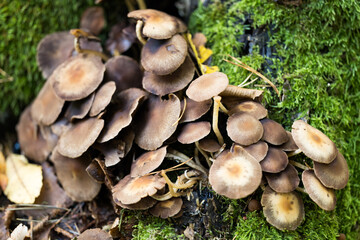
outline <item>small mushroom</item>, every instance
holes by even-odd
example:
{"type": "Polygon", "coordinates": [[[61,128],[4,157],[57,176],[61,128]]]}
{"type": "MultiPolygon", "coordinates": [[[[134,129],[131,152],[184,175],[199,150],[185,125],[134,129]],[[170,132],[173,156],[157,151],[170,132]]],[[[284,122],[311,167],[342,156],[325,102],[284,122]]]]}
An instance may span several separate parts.
{"type": "Polygon", "coordinates": [[[82,119],[87,115],[91,108],[93,103],[95,94],[93,93],[87,97],[80,100],[74,101],[71,102],[68,107],[65,113],[65,117],[70,121],[74,121],[76,119],[82,119]]]}
{"type": "Polygon", "coordinates": [[[113,196],[115,203],[121,202],[123,204],[133,204],[139,202],[143,198],[153,195],[159,190],[165,187],[166,182],[165,179],[158,175],[150,175],[140,176],[133,178],[129,175],[127,175],[114,186],[112,190],[113,196]]]}
{"type": "Polygon", "coordinates": [[[299,149],[294,140],[292,136],[291,132],[287,131],[286,132],[288,136],[288,141],[287,141],[281,145],[277,146],[284,151],[295,151],[299,149]]]}
{"type": "Polygon", "coordinates": [[[104,155],[105,165],[107,167],[113,166],[120,162],[121,160],[125,155],[125,148],[126,144],[123,140],[114,139],[109,141],[104,144],[100,144],[96,143],[92,146],[104,155]]]}
{"type": "Polygon", "coordinates": [[[262,138],[264,130],[259,120],[252,116],[246,113],[237,113],[230,116],[227,121],[227,125],[226,129],[229,137],[235,142],[239,144],[247,146],[253,144],[257,142],[262,138]]]}
{"type": "Polygon", "coordinates": [[[316,176],[317,176],[324,186],[335,189],[339,190],[345,187],[349,179],[349,171],[348,166],[346,160],[342,154],[338,151],[337,156],[331,163],[327,164],[320,163],[316,162],[314,162],[314,171],[316,176]]]}
{"type": "Polygon", "coordinates": [[[60,154],[67,157],[72,158],[76,158],[82,155],[95,141],[98,137],[104,125],[104,120],[96,118],[89,118],[87,119],[81,120],[72,125],[69,129],[62,134],[58,142],[57,147],[60,154]]]}
{"type": "Polygon", "coordinates": [[[155,39],[168,39],[177,33],[181,33],[186,31],[187,29],[186,25],[179,19],[157,10],[151,9],[143,9],[141,10],[136,10],[128,13],[128,17],[143,21],[142,34],[150,38],[155,39]]]}
{"type": "Polygon", "coordinates": [[[321,208],[327,211],[330,211],[335,209],[336,203],[336,198],[335,191],[332,189],[325,187],[316,176],[313,170],[305,170],[302,174],[302,182],[303,182],[306,193],[308,193],[310,198],[321,208]]]}
{"type": "Polygon", "coordinates": [[[149,71],[145,71],[142,83],[145,90],[153,94],[162,96],[171,93],[181,90],[187,86],[190,82],[194,76],[195,68],[190,58],[188,56],[182,65],[176,70],[172,73],[168,75],[157,75],[149,71]]]}
{"type": "Polygon", "coordinates": [[[215,72],[213,73],[205,74],[199,77],[192,82],[191,83],[186,91],[186,95],[191,99],[198,102],[204,101],[210,99],[215,96],[216,96],[221,92],[228,86],[229,82],[227,75],[221,72],[215,72]]]}
{"type": "Polygon", "coordinates": [[[261,203],[263,207],[263,211],[267,221],[278,229],[281,230],[294,230],[300,225],[303,220],[305,216],[303,201],[298,193],[294,191],[289,193],[277,193],[272,190],[268,185],[263,194],[261,199],[261,203]]]}
{"type": "Polygon", "coordinates": [[[104,27],[105,23],[104,11],[102,7],[93,6],[95,7],[90,7],[85,10],[82,15],[80,23],[80,28],[86,29],[88,30],[95,35],[99,35],[99,34],[104,27]]]}
{"type": "Polygon", "coordinates": [[[180,120],[180,123],[185,122],[190,122],[198,119],[206,113],[208,112],[211,107],[212,103],[212,100],[210,99],[204,101],[198,102],[186,97],[181,102],[181,109],[185,108],[184,114],[182,116],[180,120]],[[186,101],[186,105],[185,107],[185,103],[186,101]]]}
{"type": "Polygon", "coordinates": [[[135,177],[142,176],[154,170],[160,166],[164,159],[167,152],[166,150],[167,146],[162,147],[157,150],[148,152],[147,152],[143,154],[132,163],[131,168],[131,177],[135,177]]]}
{"type": "Polygon", "coordinates": [[[52,86],[57,96],[67,101],[73,101],[81,99],[86,97],[96,90],[96,89],[100,84],[103,79],[105,68],[100,59],[100,58],[92,56],[80,54],[76,56],[69,59],[60,65],[54,72],[54,81],[52,82],[52,86]]]}
{"type": "Polygon", "coordinates": [[[321,163],[329,164],[336,158],[337,154],[337,150],[335,144],[323,133],[317,129],[308,124],[301,120],[298,120],[293,123],[292,128],[292,135],[294,140],[296,144],[301,150],[305,155],[314,161],[321,163]]]}
{"type": "Polygon", "coordinates": [[[221,147],[216,140],[215,140],[211,138],[207,138],[207,137],[200,140],[199,141],[199,147],[203,150],[207,152],[213,153],[218,151],[222,148],[221,147]]]}
{"type": "Polygon", "coordinates": [[[182,207],[183,203],[182,199],[179,197],[175,198],[172,198],[168,200],[158,202],[154,207],[149,210],[151,214],[157,217],[160,217],[164,219],[175,216],[175,215],[179,213],[182,207]]]}
{"type": "Polygon", "coordinates": [[[272,147],[268,147],[268,152],[266,156],[260,163],[263,172],[276,173],[283,171],[287,166],[289,162],[287,155],[285,152],[279,149],[272,147]]]}
{"type": "Polygon", "coordinates": [[[120,202],[121,201],[116,202],[119,206],[126,209],[135,210],[145,210],[150,208],[154,206],[158,201],[151,197],[144,197],[146,198],[142,198],[139,202],[132,204],[124,204],[120,202]]]}
{"type": "Polygon", "coordinates": [[[258,141],[257,143],[252,144],[248,146],[246,146],[243,148],[259,162],[263,160],[266,156],[268,151],[268,147],[267,143],[266,143],[262,141],[258,141]]]}
{"type": "Polygon", "coordinates": [[[287,164],[289,165],[282,171],[278,173],[265,173],[265,176],[270,187],[275,191],[279,193],[286,193],[294,191],[298,186],[300,182],[300,178],[298,177],[298,173],[294,166],[291,165],[291,164],[287,164]]]}
{"type": "Polygon", "coordinates": [[[280,145],[288,141],[288,136],[284,128],[278,123],[270,119],[266,118],[261,120],[261,124],[262,124],[264,129],[264,133],[262,139],[267,142],[274,145],[280,145]]]}
{"type": "Polygon", "coordinates": [[[229,110],[229,114],[230,116],[235,113],[247,113],[251,115],[260,120],[266,117],[268,113],[264,106],[257,102],[253,101],[245,101],[243,102],[242,102],[233,107],[229,110]]]}
{"type": "Polygon", "coordinates": [[[182,128],[178,136],[178,141],[183,144],[189,144],[198,141],[206,136],[210,133],[211,127],[210,123],[205,121],[200,121],[202,122],[194,122],[188,123],[182,127],[182,128]]]}
{"type": "Polygon", "coordinates": [[[141,64],[145,70],[153,73],[157,75],[167,75],[172,73],[184,63],[187,53],[187,44],[185,39],[181,35],[177,34],[170,38],[171,39],[163,40],[149,39],[146,43],[142,49],[141,56],[141,64]]]}
{"type": "Polygon", "coordinates": [[[133,44],[135,42],[136,38],[135,26],[132,24],[127,26],[123,23],[121,22],[117,24],[116,24],[112,27],[109,33],[109,37],[106,41],[106,48],[113,56],[117,51],[120,55],[121,54],[125,52],[130,49],[130,48],[133,44]]]}
{"type": "Polygon", "coordinates": [[[93,117],[97,115],[107,107],[111,101],[112,97],[115,92],[116,88],[116,86],[115,82],[111,81],[109,81],[99,87],[95,94],[95,97],[89,113],[89,117],[93,117]]]}
{"type": "Polygon", "coordinates": [[[90,201],[94,199],[100,191],[101,185],[93,180],[88,174],[85,169],[90,164],[90,159],[86,154],[80,157],[75,159],[66,157],[60,154],[55,147],[52,153],[51,160],[55,166],[56,174],[65,191],[70,198],[74,201],[80,202],[85,201],[90,201]]]}
{"type": "Polygon", "coordinates": [[[89,229],[80,234],[77,238],[77,240],[110,240],[114,239],[110,236],[110,234],[99,228],[94,228],[96,229],[89,229]]]}
{"type": "Polygon", "coordinates": [[[220,154],[215,160],[210,168],[209,175],[209,181],[214,191],[229,198],[234,199],[244,198],[254,192],[259,186],[261,181],[262,175],[260,164],[248,153],[239,145],[234,145],[230,152],[220,154]]]}

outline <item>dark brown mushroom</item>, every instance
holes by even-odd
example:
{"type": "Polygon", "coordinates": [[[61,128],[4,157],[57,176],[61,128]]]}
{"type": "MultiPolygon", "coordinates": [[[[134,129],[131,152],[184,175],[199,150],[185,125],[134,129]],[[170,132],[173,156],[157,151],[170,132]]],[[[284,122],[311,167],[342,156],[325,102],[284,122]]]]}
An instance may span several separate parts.
{"type": "Polygon", "coordinates": [[[92,7],[90,7],[86,9],[83,13],[81,17],[80,26],[80,28],[86,29],[88,30],[95,35],[99,35],[99,34],[104,27],[105,25],[105,21],[104,12],[103,8],[96,6],[92,7]]]}
{"type": "Polygon", "coordinates": [[[205,74],[199,77],[192,82],[191,83],[186,91],[186,95],[191,99],[198,102],[204,101],[210,99],[215,96],[219,94],[221,92],[228,86],[229,82],[227,75],[221,72],[215,72],[213,73],[205,74]]]}
{"type": "Polygon", "coordinates": [[[142,176],[148,173],[149,173],[159,167],[163,161],[167,152],[166,150],[167,146],[158,149],[154,151],[147,152],[143,154],[132,163],[131,168],[131,174],[130,172],[131,177],[135,177],[142,176]]]}
{"type": "Polygon", "coordinates": [[[105,166],[108,167],[113,166],[120,162],[121,160],[125,155],[125,148],[126,144],[123,140],[114,139],[102,144],[95,143],[94,145],[93,145],[95,149],[99,150],[104,156],[105,162],[105,166]]]}
{"type": "Polygon", "coordinates": [[[151,197],[144,197],[146,198],[142,198],[139,202],[132,204],[124,204],[119,201],[115,203],[123,208],[133,210],[145,210],[150,208],[154,206],[158,201],[154,199],[151,197]]]}
{"type": "Polygon", "coordinates": [[[114,25],[111,29],[109,33],[109,37],[106,41],[106,47],[107,51],[111,53],[114,56],[117,51],[120,55],[128,50],[129,50],[132,45],[136,40],[136,36],[135,27],[133,24],[127,26],[123,23],[119,23],[114,25]]]}
{"type": "Polygon", "coordinates": [[[82,119],[87,115],[91,108],[93,103],[95,94],[93,92],[92,94],[85,98],[80,100],[74,101],[71,102],[68,107],[65,113],[65,117],[70,121],[74,121],[76,119],[82,119]]]}
{"type": "Polygon", "coordinates": [[[97,115],[106,108],[111,101],[112,97],[115,92],[116,88],[116,86],[115,82],[111,81],[109,81],[99,87],[95,94],[95,97],[89,113],[89,117],[93,117],[97,115]]]}
{"type": "Polygon", "coordinates": [[[263,211],[267,221],[278,229],[281,230],[295,230],[301,223],[304,219],[305,215],[303,202],[299,194],[295,191],[288,193],[277,193],[272,190],[269,186],[267,186],[262,196],[261,203],[263,207],[263,211]]]}
{"type": "Polygon", "coordinates": [[[284,151],[295,151],[299,149],[294,140],[292,136],[291,132],[287,131],[286,132],[288,136],[288,141],[286,141],[286,142],[279,146],[278,147],[284,151]]]}
{"type": "Polygon", "coordinates": [[[277,173],[283,171],[287,166],[289,162],[288,159],[287,154],[283,151],[279,149],[272,147],[268,147],[268,152],[266,156],[260,163],[261,167],[264,172],[275,173],[277,173]]]}
{"type": "Polygon", "coordinates": [[[172,73],[184,63],[187,53],[187,44],[185,39],[181,35],[177,34],[170,38],[171,39],[163,40],[149,39],[146,43],[142,49],[141,56],[141,64],[145,70],[153,73],[157,75],[167,75],[172,73]]]}
{"type": "Polygon", "coordinates": [[[265,142],[261,141],[257,141],[259,142],[252,144],[248,146],[246,146],[243,148],[259,162],[263,160],[266,156],[268,151],[268,146],[265,142]]]}
{"type": "Polygon", "coordinates": [[[181,102],[181,109],[184,109],[185,102],[186,100],[186,105],[184,113],[181,118],[180,122],[190,122],[198,119],[206,113],[208,112],[211,107],[212,103],[212,100],[210,99],[204,101],[198,102],[186,97],[181,102]]]}
{"type": "Polygon", "coordinates": [[[270,119],[266,118],[261,120],[261,124],[262,124],[264,129],[264,133],[262,139],[267,142],[274,145],[280,145],[288,141],[288,136],[284,128],[278,123],[270,119]]]}
{"type": "Polygon", "coordinates": [[[335,145],[325,134],[301,120],[298,120],[293,123],[292,128],[292,135],[294,140],[296,144],[303,153],[314,161],[321,163],[329,164],[336,158],[337,154],[337,150],[335,145]]]}
{"type": "Polygon", "coordinates": [[[211,138],[204,138],[200,140],[199,141],[199,147],[203,150],[207,152],[211,152],[211,153],[219,151],[221,147],[216,140],[215,140],[211,138]]]}
{"type": "Polygon", "coordinates": [[[158,202],[154,207],[149,210],[152,215],[165,219],[171,217],[172,217],[179,213],[182,207],[183,203],[182,199],[179,197],[177,198],[172,198],[168,200],[158,202]]]}
{"type": "Polygon", "coordinates": [[[202,122],[193,122],[185,124],[182,128],[178,136],[178,141],[183,144],[189,144],[198,141],[203,138],[209,134],[211,129],[211,125],[210,123],[205,121],[200,121],[202,122]]]}
{"type": "Polygon", "coordinates": [[[77,238],[77,240],[110,240],[114,239],[110,236],[110,234],[99,228],[94,228],[96,229],[89,229],[80,234],[77,238]]]}
{"type": "Polygon", "coordinates": [[[278,173],[265,173],[265,176],[270,187],[275,191],[279,193],[285,193],[294,191],[298,186],[300,182],[300,178],[298,177],[298,173],[294,166],[291,165],[291,164],[287,164],[289,165],[282,171],[278,173]]]}

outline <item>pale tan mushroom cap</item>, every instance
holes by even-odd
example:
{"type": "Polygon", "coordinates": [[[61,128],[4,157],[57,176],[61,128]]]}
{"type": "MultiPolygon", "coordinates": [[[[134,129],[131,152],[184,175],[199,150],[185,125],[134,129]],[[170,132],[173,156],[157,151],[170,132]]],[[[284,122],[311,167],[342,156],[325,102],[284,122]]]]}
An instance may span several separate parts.
{"type": "Polygon", "coordinates": [[[268,147],[267,143],[262,141],[258,141],[258,142],[245,147],[243,148],[259,162],[263,160],[266,156],[268,151],[268,147]]]}
{"type": "Polygon", "coordinates": [[[285,130],[280,124],[273,120],[266,118],[261,120],[261,124],[262,124],[264,129],[264,133],[262,139],[267,142],[274,145],[280,145],[288,141],[288,136],[285,130]]]}
{"type": "Polygon", "coordinates": [[[35,99],[31,106],[31,115],[33,120],[39,124],[46,125],[50,125],[56,121],[62,110],[65,101],[58,97],[55,93],[51,85],[51,78],[47,81],[46,81],[39,93],[35,99]]]}
{"type": "Polygon", "coordinates": [[[169,138],[175,131],[177,127],[177,121],[180,115],[181,110],[180,107],[180,100],[176,96],[171,94],[168,100],[163,100],[157,96],[150,96],[147,101],[143,104],[142,109],[136,116],[136,119],[134,120],[135,126],[135,141],[141,149],[150,150],[155,150],[161,146],[165,140],[169,138]]]}
{"type": "Polygon", "coordinates": [[[163,96],[167,94],[176,92],[181,90],[189,84],[192,79],[194,75],[195,69],[194,65],[189,57],[187,57],[182,65],[176,70],[172,73],[168,75],[156,75],[149,71],[145,71],[142,83],[144,89],[153,94],[163,96]]]}
{"type": "Polygon", "coordinates": [[[262,175],[262,171],[260,166],[258,162],[240,146],[235,145],[231,151],[227,153],[220,155],[214,162],[210,168],[209,175],[209,181],[214,191],[221,195],[225,196],[232,199],[236,199],[243,198],[254,192],[259,186],[261,181],[262,175]]]}
{"type": "Polygon", "coordinates": [[[227,75],[221,72],[215,72],[213,73],[205,74],[199,77],[192,82],[191,83],[186,91],[186,95],[191,99],[198,102],[204,101],[210,99],[225,90],[229,83],[229,81],[227,75]]]}
{"type": "Polygon", "coordinates": [[[44,78],[48,78],[58,66],[71,56],[74,46],[74,36],[67,31],[65,32],[58,32],[50,34],[44,37],[40,42],[37,47],[37,55],[36,57],[38,65],[41,71],[44,78]]]}
{"type": "Polygon", "coordinates": [[[87,118],[89,119],[82,120],[76,123],[72,126],[65,132],[61,136],[59,140],[57,145],[59,153],[67,157],[71,158],[75,158],[81,156],[95,141],[98,137],[104,125],[104,120],[96,118],[87,118]]]}
{"type": "Polygon", "coordinates": [[[186,100],[185,99],[185,98],[181,101],[181,109],[185,108],[184,107],[184,100],[186,101],[186,104],[185,112],[184,113],[180,121],[181,122],[190,122],[196,120],[208,112],[212,105],[212,100],[210,99],[204,101],[198,102],[186,97],[186,100]]]}
{"type": "Polygon", "coordinates": [[[342,154],[338,151],[337,156],[331,163],[327,164],[320,163],[316,162],[314,162],[314,168],[315,174],[323,184],[325,186],[329,188],[337,189],[337,190],[341,189],[345,187],[349,179],[349,171],[348,166],[346,160],[342,154]]]}
{"type": "Polygon", "coordinates": [[[89,116],[92,117],[97,115],[107,107],[111,101],[112,97],[115,92],[116,88],[116,86],[115,82],[111,81],[104,83],[97,91],[96,91],[94,100],[89,113],[89,116]]]}
{"type": "Polygon", "coordinates": [[[165,187],[166,182],[165,179],[158,175],[149,175],[133,178],[129,175],[127,175],[114,186],[112,190],[114,202],[120,202],[123,204],[133,204],[139,202],[142,198],[153,195],[159,190],[165,187]]]}
{"type": "Polygon", "coordinates": [[[77,240],[111,240],[113,239],[110,234],[99,228],[94,228],[96,229],[89,229],[80,234],[77,238],[77,240]]]}
{"type": "Polygon", "coordinates": [[[187,53],[187,43],[185,39],[181,35],[177,34],[171,38],[166,40],[149,39],[142,49],[141,54],[141,64],[144,68],[146,70],[158,75],[167,75],[174,72],[185,60],[187,53]]]}
{"type": "Polygon", "coordinates": [[[235,113],[247,113],[251,115],[260,120],[261,119],[266,117],[268,113],[268,112],[263,105],[257,102],[253,101],[244,101],[235,106],[229,110],[229,115],[231,115],[235,113]]]}
{"type": "Polygon", "coordinates": [[[269,186],[267,186],[262,196],[261,203],[263,207],[263,211],[267,221],[278,229],[283,230],[294,230],[300,225],[303,220],[305,216],[304,207],[303,202],[299,194],[295,192],[285,193],[277,193],[272,190],[269,186]]]}
{"type": "Polygon", "coordinates": [[[52,154],[51,159],[55,166],[56,174],[65,191],[70,198],[75,201],[79,202],[86,201],[90,201],[94,199],[100,191],[101,185],[93,180],[88,174],[85,169],[90,164],[90,160],[87,156],[83,156],[75,159],[62,156],[55,148],[52,154]]]}
{"type": "Polygon", "coordinates": [[[136,10],[128,13],[128,18],[134,18],[138,20],[143,20],[144,24],[142,32],[145,36],[155,39],[167,39],[171,37],[177,33],[185,32],[187,29],[186,25],[179,19],[173,16],[171,16],[163,12],[157,10],[151,9],[145,9],[143,10],[136,10]]]}
{"type": "Polygon", "coordinates": [[[298,120],[293,123],[292,128],[292,135],[295,142],[305,155],[310,158],[314,161],[321,163],[325,163],[327,164],[332,162],[336,158],[337,154],[337,150],[335,145],[325,134],[301,120],[298,120]]]}
{"type": "Polygon", "coordinates": [[[210,123],[205,121],[200,121],[202,122],[194,122],[188,123],[182,127],[182,128],[178,136],[178,141],[183,144],[189,144],[198,141],[206,136],[210,133],[211,129],[211,125],[210,123]]]}
{"type": "Polygon", "coordinates": [[[132,163],[131,168],[131,174],[130,172],[131,177],[135,177],[142,176],[154,170],[160,166],[164,159],[167,152],[166,150],[167,146],[162,147],[157,150],[148,152],[147,152],[143,154],[132,163]]]}
{"type": "Polygon", "coordinates": [[[179,213],[182,207],[183,203],[182,199],[179,197],[175,198],[172,198],[168,200],[158,202],[154,207],[149,210],[152,215],[163,218],[164,219],[175,216],[175,215],[179,213]]]}
{"type": "Polygon", "coordinates": [[[105,67],[100,58],[80,54],[76,56],[69,59],[60,65],[54,72],[54,80],[52,83],[53,88],[57,96],[64,100],[69,101],[73,101],[81,99],[86,97],[96,90],[102,81],[105,70],[105,67]]]}
{"type": "Polygon", "coordinates": [[[261,167],[264,172],[275,173],[277,173],[283,171],[287,166],[289,162],[288,159],[287,154],[283,151],[279,149],[272,147],[268,147],[268,152],[266,156],[260,163],[261,167]]]}
{"type": "Polygon", "coordinates": [[[316,176],[313,170],[305,170],[302,174],[302,181],[304,185],[305,190],[309,195],[310,198],[321,208],[328,211],[334,210],[336,205],[336,196],[334,190],[329,188],[325,187],[316,176]]]}
{"type": "Polygon", "coordinates": [[[285,193],[294,191],[298,186],[300,182],[300,177],[299,179],[298,173],[294,166],[291,165],[291,164],[287,164],[289,165],[282,171],[278,173],[265,173],[265,176],[270,187],[275,191],[279,193],[285,193]]]}
{"type": "Polygon", "coordinates": [[[262,138],[264,130],[262,125],[259,120],[252,116],[246,113],[238,113],[231,115],[228,119],[226,128],[228,135],[232,141],[242,145],[250,145],[257,142],[262,138]]]}

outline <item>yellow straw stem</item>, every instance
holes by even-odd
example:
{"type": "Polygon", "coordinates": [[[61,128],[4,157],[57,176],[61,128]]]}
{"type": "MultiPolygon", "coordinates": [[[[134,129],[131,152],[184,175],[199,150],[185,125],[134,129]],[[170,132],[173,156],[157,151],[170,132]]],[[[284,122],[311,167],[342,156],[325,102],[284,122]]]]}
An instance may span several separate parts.
{"type": "Polygon", "coordinates": [[[224,140],[219,130],[218,125],[218,116],[220,104],[221,98],[220,96],[217,96],[213,97],[214,102],[213,109],[213,110],[212,129],[217,137],[219,144],[222,145],[224,144],[224,140]]]}

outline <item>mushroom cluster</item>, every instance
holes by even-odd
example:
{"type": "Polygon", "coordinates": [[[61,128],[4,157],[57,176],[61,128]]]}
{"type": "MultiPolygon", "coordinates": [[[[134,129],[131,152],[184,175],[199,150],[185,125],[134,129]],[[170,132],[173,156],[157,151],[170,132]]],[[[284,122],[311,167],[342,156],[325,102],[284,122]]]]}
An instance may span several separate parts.
{"type": "Polygon", "coordinates": [[[268,184],[261,200],[265,215],[269,223],[280,229],[295,229],[304,219],[304,207],[300,195],[295,192],[300,182],[295,165],[306,169],[301,176],[305,190],[320,207],[331,211],[335,205],[334,189],[343,189],[348,179],[346,160],[327,137],[301,120],[295,122],[291,133],[286,131],[280,124],[268,118],[267,110],[261,105],[262,91],[229,85],[229,80],[224,73],[211,71],[200,64],[204,59],[198,49],[203,49],[207,39],[200,35],[193,40],[186,35],[187,27],[181,20],[165,13],[150,9],[132,11],[127,16],[137,21],[136,25],[114,28],[107,43],[107,52],[104,53],[96,35],[104,25],[103,12],[97,8],[85,12],[80,29],[51,34],[43,39],[38,46],[38,63],[43,75],[47,80],[35,100],[22,114],[17,127],[19,143],[24,154],[40,164],[49,158],[54,165],[59,180],[68,196],[75,201],[91,201],[99,192],[103,182],[111,192],[114,203],[121,208],[143,210],[148,209],[153,215],[166,218],[181,214],[183,196],[188,195],[199,181],[209,182],[215,192],[233,199],[245,198],[264,185],[262,181],[264,175],[268,184]],[[140,63],[125,55],[119,55],[135,42],[136,37],[142,45],[140,63]],[[289,161],[288,157],[301,151],[315,162],[313,168],[289,161]],[[180,172],[178,165],[168,168],[171,159],[191,169],[180,172]],[[167,175],[171,170],[179,173],[175,181],[167,175]],[[192,158],[184,154],[185,150],[194,154],[192,158]]]}

